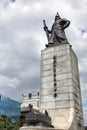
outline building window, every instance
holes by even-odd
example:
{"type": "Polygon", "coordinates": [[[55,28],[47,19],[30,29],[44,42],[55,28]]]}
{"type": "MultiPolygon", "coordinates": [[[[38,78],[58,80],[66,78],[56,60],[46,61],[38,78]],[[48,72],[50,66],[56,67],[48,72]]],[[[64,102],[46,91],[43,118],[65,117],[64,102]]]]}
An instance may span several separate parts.
{"type": "Polygon", "coordinates": [[[37,106],[39,109],[39,101],[37,101],[37,106]]]}
{"type": "Polygon", "coordinates": [[[32,94],[29,94],[29,99],[33,98],[32,97],[32,94]]]}

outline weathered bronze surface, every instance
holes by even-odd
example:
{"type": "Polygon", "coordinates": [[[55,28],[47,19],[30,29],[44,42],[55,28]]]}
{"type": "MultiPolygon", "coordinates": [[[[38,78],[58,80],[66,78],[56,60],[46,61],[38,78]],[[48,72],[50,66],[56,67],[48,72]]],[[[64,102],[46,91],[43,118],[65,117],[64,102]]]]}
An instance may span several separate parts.
{"type": "Polygon", "coordinates": [[[26,113],[24,121],[24,126],[31,126],[31,125],[35,126],[40,125],[49,127],[53,127],[51,124],[51,118],[49,116],[47,111],[44,112],[46,113],[42,113],[38,111],[35,111],[35,109],[33,109],[33,106],[29,104],[29,109],[28,113],[26,113]]]}
{"type": "Polygon", "coordinates": [[[68,44],[68,41],[65,34],[64,30],[70,25],[70,21],[64,18],[61,18],[57,12],[57,15],[55,16],[55,20],[52,26],[52,29],[50,30],[48,30],[48,26],[47,28],[45,20],[43,20],[44,26],[44,30],[45,30],[48,41],[48,44],[46,44],[46,47],[48,47],[61,44],[68,44]]]}

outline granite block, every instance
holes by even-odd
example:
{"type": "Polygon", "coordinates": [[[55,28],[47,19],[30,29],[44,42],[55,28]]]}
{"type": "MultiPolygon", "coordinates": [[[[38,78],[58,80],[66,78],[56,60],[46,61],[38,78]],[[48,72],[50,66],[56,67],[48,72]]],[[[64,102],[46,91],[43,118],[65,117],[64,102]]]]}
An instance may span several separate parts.
{"type": "Polygon", "coordinates": [[[46,127],[38,126],[34,127],[36,126],[25,126],[23,127],[22,127],[18,130],[58,130],[58,129],[46,127]]]}
{"type": "Polygon", "coordinates": [[[40,94],[41,98],[40,103],[40,110],[42,111],[46,109],[52,119],[52,124],[56,127],[54,128],[65,130],[63,129],[70,130],[78,130],[78,127],[79,129],[80,130],[84,130],[83,127],[83,119],[82,108],[81,93],[79,77],[78,62],[78,60],[73,50],[70,46],[69,44],[63,44],[61,45],[47,48],[42,51],[41,60],[41,85],[40,94]],[[54,65],[54,55],[56,59],[55,66],[54,65]],[[79,128],[78,122],[81,123],[81,128],[79,128]],[[54,96],[54,91],[55,89],[56,97],[54,97],[54,96]],[[53,74],[56,73],[55,75],[53,74]],[[54,85],[55,84],[57,85],[54,85]]]}

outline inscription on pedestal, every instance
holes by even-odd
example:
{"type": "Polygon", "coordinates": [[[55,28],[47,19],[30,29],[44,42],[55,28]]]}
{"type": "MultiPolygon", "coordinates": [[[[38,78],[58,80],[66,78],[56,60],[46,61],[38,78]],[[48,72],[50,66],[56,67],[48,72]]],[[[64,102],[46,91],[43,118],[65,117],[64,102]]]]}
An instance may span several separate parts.
{"type": "Polygon", "coordinates": [[[56,99],[57,95],[57,88],[56,75],[56,56],[54,56],[53,59],[53,71],[54,83],[54,96],[56,99]]]}

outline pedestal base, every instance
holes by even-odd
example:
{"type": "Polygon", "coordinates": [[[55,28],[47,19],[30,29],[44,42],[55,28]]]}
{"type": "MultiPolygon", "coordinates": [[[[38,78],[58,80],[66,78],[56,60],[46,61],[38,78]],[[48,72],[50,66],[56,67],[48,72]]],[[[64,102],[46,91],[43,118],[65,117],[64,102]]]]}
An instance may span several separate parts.
{"type": "Polygon", "coordinates": [[[21,130],[58,130],[58,129],[46,127],[39,126],[33,127],[34,126],[28,127],[30,126],[25,126],[18,129],[21,130]]]}

